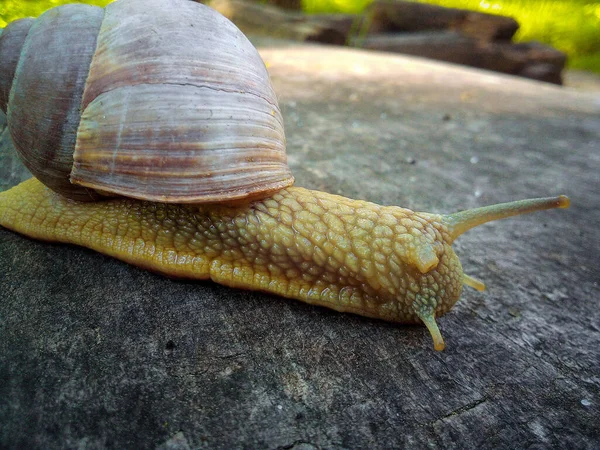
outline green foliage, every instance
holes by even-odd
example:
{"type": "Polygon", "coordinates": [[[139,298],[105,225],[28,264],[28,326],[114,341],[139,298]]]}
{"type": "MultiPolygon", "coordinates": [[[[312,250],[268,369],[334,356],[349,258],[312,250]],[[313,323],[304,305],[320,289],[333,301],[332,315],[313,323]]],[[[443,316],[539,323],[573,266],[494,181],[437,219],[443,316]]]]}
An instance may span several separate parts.
{"type": "Polygon", "coordinates": [[[26,17],[36,17],[53,7],[68,3],[85,3],[104,7],[113,0],[83,0],[79,1],[69,0],[0,0],[0,28],[4,27],[10,22],[19,18],[26,17]]]}
{"type": "Polygon", "coordinates": [[[362,12],[373,0],[302,0],[303,11],[310,13],[346,13],[353,14],[362,12]]]}

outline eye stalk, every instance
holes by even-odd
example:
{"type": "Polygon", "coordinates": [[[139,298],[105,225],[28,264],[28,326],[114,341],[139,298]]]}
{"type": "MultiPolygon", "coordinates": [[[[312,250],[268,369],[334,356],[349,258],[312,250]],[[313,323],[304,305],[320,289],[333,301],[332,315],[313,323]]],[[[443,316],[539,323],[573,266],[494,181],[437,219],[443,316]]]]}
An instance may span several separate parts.
{"type": "Polygon", "coordinates": [[[415,302],[414,300],[412,307],[416,314],[423,322],[432,336],[435,351],[441,351],[445,349],[445,343],[435,319],[435,311],[438,305],[438,300],[435,294],[431,296],[424,293],[416,294],[415,302]]]}
{"type": "MultiPolygon", "coordinates": [[[[509,217],[543,210],[559,208],[568,208],[570,205],[570,200],[567,196],[561,195],[556,197],[529,199],[493,205],[467,210],[444,216],[441,220],[449,227],[449,234],[453,242],[457,237],[470,229],[485,223],[509,217]]],[[[486,287],[484,283],[468,275],[463,274],[463,283],[479,291],[484,291],[486,287]]]]}
{"type": "Polygon", "coordinates": [[[559,208],[568,208],[570,205],[570,199],[563,195],[555,197],[539,198],[523,200],[493,205],[467,210],[444,216],[442,220],[447,226],[451,237],[453,241],[459,236],[472,228],[488,222],[523,214],[550,209],[559,208]]]}
{"type": "MultiPolygon", "coordinates": [[[[556,197],[530,199],[487,206],[463,211],[441,217],[441,222],[447,227],[450,240],[449,245],[460,235],[474,227],[492,221],[528,213],[555,208],[567,208],[571,205],[569,198],[563,195],[556,197]]],[[[436,322],[436,309],[439,305],[439,295],[427,295],[427,293],[420,293],[416,297],[412,307],[417,315],[427,327],[432,337],[435,350],[440,351],[445,348],[445,343],[436,322]]],[[[486,288],[484,283],[470,276],[462,273],[462,283],[482,292],[486,288]]]]}
{"type": "Polygon", "coordinates": [[[485,284],[482,282],[468,275],[464,274],[463,275],[463,284],[464,284],[477,290],[481,292],[485,290],[486,288],[485,284]]]}

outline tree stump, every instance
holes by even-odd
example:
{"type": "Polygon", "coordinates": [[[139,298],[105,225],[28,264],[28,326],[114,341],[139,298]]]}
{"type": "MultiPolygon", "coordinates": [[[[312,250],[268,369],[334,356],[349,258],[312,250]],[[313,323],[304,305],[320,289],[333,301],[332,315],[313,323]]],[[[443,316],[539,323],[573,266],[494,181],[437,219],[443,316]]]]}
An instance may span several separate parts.
{"type": "MultiPolygon", "coordinates": [[[[428,331],[340,313],[257,292],[236,290],[211,283],[170,280],[82,248],[37,242],[0,228],[0,448],[242,448],[299,449],[595,448],[600,440],[600,309],[598,305],[600,218],[599,176],[600,96],[544,84],[401,55],[308,45],[261,50],[280,98],[287,133],[289,162],[299,185],[377,202],[442,213],[528,197],[568,194],[574,202],[569,210],[550,211],[499,222],[470,231],[454,244],[466,272],[487,283],[486,293],[466,288],[456,307],[438,321],[448,348],[435,353],[428,331]]],[[[17,183],[7,164],[14,156],[3,156],[0,185],[17,183]]]]}

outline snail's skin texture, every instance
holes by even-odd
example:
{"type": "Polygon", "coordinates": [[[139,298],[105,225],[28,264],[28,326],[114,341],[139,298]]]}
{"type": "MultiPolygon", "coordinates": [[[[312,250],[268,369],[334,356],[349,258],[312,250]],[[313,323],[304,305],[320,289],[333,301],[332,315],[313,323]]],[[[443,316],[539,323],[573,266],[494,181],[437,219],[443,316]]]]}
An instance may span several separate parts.
{"type": "Polygon", "coordinates": [[[230,206],[218,205],[183,205],[156,203],[124,198],[91,203],[83,203],[63,198],[33,178],[0,194],[0,225],[36,239],[82,245],[141,267],[175,277],[212,280],[228,286],[264,291],[343,311],[400,323],[425,323],[432,335],[436,350],[444,349],[444,343],[434,319],[448,311],[460,297],[463,282],[479,289],[484,287],[481,283],[464,275],[459,261],[451,247],[453,240],[464,231],[486,221],[535,210],[569,206],[566,197],[525,201],[478,209],[445,216],[374,204],[296,187],[287,188],[265,199],[230,206]]]}

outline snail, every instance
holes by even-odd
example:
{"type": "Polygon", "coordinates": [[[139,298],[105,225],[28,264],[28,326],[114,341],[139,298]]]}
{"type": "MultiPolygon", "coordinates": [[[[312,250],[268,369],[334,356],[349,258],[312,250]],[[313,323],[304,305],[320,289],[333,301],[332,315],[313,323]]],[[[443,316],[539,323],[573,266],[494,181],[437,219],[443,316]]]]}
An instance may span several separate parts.
{"type": "Polygon", "coordinates": [[[483,291],[483,283],[465,274],[451,245],[460,234],[482,223],[523,213],[570,206],[566,196],[516,201],[444,215],[421,213],[395,206],[384,206],[293,186],[294,179],[287,165],[282,117],[264,63],[252,45],[231,22],[207,6],[186,0],[118,0],[104,9],[80,4],[55,7],[36,19],[23,19],[9,24],[0,37],[0,106],[7,115],[8,127],[18,153],[35,177],[0,194],[0,225],[36,239],[82,245],[146,269],[174,277],[211,280],[232,287],[264,291],[345,312],[407,324],[425,324],[438,351],[446,347],[435,319],[446,313],[459,299],[463,284],[483,291]]]}

